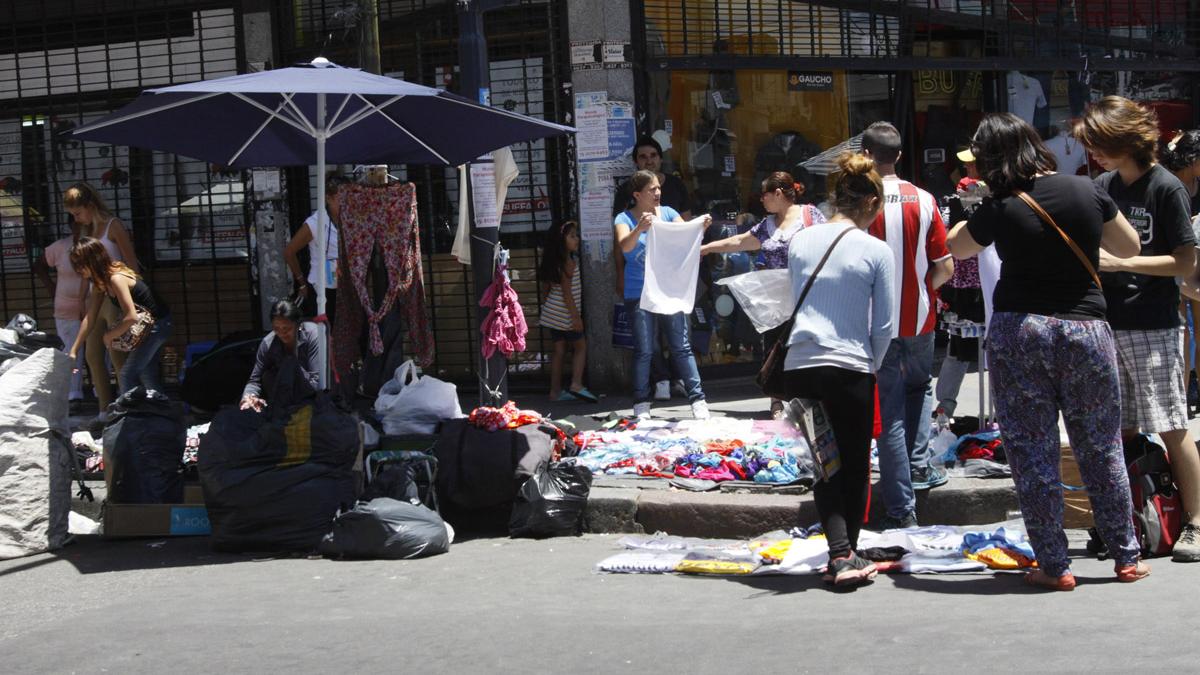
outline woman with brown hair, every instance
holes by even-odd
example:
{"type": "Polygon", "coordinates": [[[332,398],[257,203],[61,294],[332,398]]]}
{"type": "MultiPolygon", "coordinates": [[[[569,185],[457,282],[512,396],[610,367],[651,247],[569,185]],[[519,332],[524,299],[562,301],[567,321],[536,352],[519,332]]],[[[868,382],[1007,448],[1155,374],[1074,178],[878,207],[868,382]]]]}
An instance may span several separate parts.
{"type": "MultiPolygon", "coordinates": [[[[762,202],[768,213],[764,219],[746,232],[701,246],[701,257],[710,253],[759,252],[756,269],[786,269],[788,265],[788,252],[790,243],[796,233],[813,224],[825,222],[824,214],[811,205],[797,203],[806,190],[804,184],[795,181],[790,173],[778,171],[769,175],[762,183],[762,202]]],[[[778,340],[780,327],[763,332],[763,342],[768,348],[778,340]]],[[[774,398],[771,402],[771,414],[777,419],[782,416],[783,404],[774,398]]]]}
{"type": "Polygon", "coordinates": [[[70,350],[70,358],[75,358],[79,348],[92,332],[100,333],[102,344],[112,351],[114,342],[121,338],[139,322],[139,310],[146,310],[153,321],[141,339],[128,355],[118,374],[119,393],[123,394],[139,385],[148,390],[163,391],[159,369],[162,349],[173,328],[169,307],[146,283],[139,275],[124,263],[112,260],[105,246],[97,238],[85,237],[79,240],[71,250],[70,257],[74,269],[92,285],[87,312],[83,319],[79,334],[70,350]],[[103,331],[96,331],[97,318],[105,304],[118,308],[118,320],[103,331]]]}
{"type": "Polygon", "coordinates": [[[814,496],[820,520],[828,541],[830,561],[824,579],[839,586],[863,584],[876,576],[876,566],[854,553],[865,513],[870,482],[870,449],[875,408],[875,376],[892,340],[894,305],[894,257],[888,245],[866,231],[883,206],[883,182],[871,159],[859,153],[840,157],[834,184],[835,212],[829,221],[801,230],[792,238],[788,255],[792,302],[802,299],[787,333],[788,352],[784,361],[784,385],[790,399],[814,399],[822,402],[835,438],[842,467],[828,479],[814,484],[814,496]]]}
{"type": "MultiPolygon", "coordinates": [[[[85,182],[79,182],[67,189],[64,194],[64,206],[86,236],[95,238],[107,252],[111,260],[125,263],[135,274],[139,269],[139,264],[128,232],[121,221],[114,215],[99,192],[91,185],[85,182]]],[[[85,350],[85,357],[100,410],[103,411],[114,398],[107,364],[105,358],[107,354],[115,373],[120,373],[127,355],[122,351],[108,350],[101,338],[104,332],[112,328],[119,320],[117,308],[105,303],[92,322],[93,326],[100,325],[102,330],[94,331],[85,350]]]]}

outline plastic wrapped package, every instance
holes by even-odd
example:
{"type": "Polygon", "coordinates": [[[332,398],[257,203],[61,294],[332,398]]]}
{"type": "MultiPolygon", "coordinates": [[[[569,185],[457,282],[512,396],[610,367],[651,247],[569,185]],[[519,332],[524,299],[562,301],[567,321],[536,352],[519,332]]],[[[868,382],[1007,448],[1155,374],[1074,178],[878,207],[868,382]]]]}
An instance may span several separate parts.
{"type": "Polygon", "coordinates": [[[619,539],[617,544],[627,549],[636,550],[663,551],[750,551],[745,540],[721,539],[711,539],[683,537],[661,533],[653,535],[628,535],[619,539]]]}
{"type": "Polygon", "coordinates": [[[656,573],[661,574],[674,572],[686,554],[682,552],[665,551],[628,550],[609,556],[596,565],[596,571],[614,573],[656,573]]]}
{"type": "Polygon", "coordinates": [[[418,376],[414,362],[410,359],[397,368],[392,379],[383,385],[376,400],[374,409],[381,422],[385,435],[397,435],[411,433],[435,433],[441,420],[463,417],[455,385],[429,376],[418,376]]]}
{"type": "Polygon", "coordinates": [[[685,574],[721,575],[744,575],[754,573],[762,564],[761,560],[757,554],[750,552],[747,548],[745,552],[723,551],[691,551],[686,554],[676,567],[676,571],[685,574]]]}
{"type": "Polygon", "coordinates": [[[716,284],[726,286],[732,294],[757,331],[761,333],[781,325],[790,318],[795,306],[788,269],[776,269],[751,272],[718,280],[716,284]]]}

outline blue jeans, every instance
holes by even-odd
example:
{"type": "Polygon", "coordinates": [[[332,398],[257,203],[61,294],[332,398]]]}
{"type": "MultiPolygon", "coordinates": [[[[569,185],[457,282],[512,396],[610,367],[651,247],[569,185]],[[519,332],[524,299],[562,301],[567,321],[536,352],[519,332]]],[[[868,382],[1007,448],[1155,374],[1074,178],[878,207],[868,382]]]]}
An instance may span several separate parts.
{"type": "Polygon", "coordinates": [[[697,366],[688,335],[688,315],[681,313],[669,315],[655,314],[639,308],[639,300],[626,300],[625,305],[630,318],[634,341],[633,380],[635,404],[651,401],[651,362],[654,350],[659,348],[658,332],[662,331],[666,336],[675,372],[683,382],[688,399],[692,402],[705,399],[697,366]]]}
{"type": "Polygon", "coordinates": [[[173,330],[173,323],[169,315],[156,320],[150,332],[138,347],[129,353],[121,370],[117,376],[121,395],[138,386],[162,392],[163,388],[160,370],[162,349],[173,330]]]}
{"type": "Polygon", "coordinates": [[[934,345],[933,332],[926,335],[893,339],[877,375],[882,426],[882,434],[878,441],[881,487],[887,515],[893,518],[902,519],[915,512],[916,502],[911,480],[911,468],[925,466],[930,462],[931,419],[933,404],[932,372],[934,345]]]}

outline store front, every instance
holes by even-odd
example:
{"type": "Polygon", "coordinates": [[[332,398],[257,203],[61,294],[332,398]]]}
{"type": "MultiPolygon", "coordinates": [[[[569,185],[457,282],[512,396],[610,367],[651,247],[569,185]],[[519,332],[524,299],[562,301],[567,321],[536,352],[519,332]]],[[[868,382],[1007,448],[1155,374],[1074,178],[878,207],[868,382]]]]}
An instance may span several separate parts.
{"type": "MultiPolygon", "coordinates": [[[[1054,148],[1063,171],[1086,172],[1087,158],[1066,131],[1088,102],[1112,93],[1148,103],[1157,110],[1165,133],[1196,126],[1194,36],[1199,17],[1184,2],[1136,3],[1111,2],[1108,14],[1098,12],[1100,2],[1004,3],[1004,7],[925,1],[902,3],[743,3],[728,1],[653,0],[633,8],[645,74],[640,81],[638,109],[646,115],[640,133],[654,136],[664,148],[664,170],[678,175],[689,190],[693,212],[710,212],[719,226],[709,237],[743,232],[764,217],[760,194],[762,179],[774,171],[787,171],[805,188],[801,201],[818,205],[826,198],[826,178],[837,156],[873,121],[887,120],[900,127],[906,146],[899,173],[939,197],[951,194],[964,169],[954,155],[966,145],[980,118],[987,112],[1012,111],[1031,123],[1054,148]]],[[[733,304],[721,301],[717,278],[754,269],[754,254],[710,255],[702,264],[699,306],[714,314],[714,331],[693,336],[704,366],[758,362],[762,354],[758,336],[733,304]]]]}

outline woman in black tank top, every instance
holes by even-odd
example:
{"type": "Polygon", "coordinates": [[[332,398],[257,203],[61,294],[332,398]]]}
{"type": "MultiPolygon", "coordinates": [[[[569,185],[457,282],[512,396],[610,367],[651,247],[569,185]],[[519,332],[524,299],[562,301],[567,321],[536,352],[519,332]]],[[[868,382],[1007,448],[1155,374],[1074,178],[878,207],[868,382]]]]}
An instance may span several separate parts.
{"type": "Polygon", "coordinates": [[[119,321],[103,335],[104,344],[111,348],[119,347],[125,335],[139,323],[139,312],[145,310],[154,320],[144,331],[143,337],[130,352],[118,374],[118,385],[122,395],[139,386],[148,391],[163,392],[160,370],[162,348],[173,330],[169,307],[138,274],[123,263],[112,260],[103,244],[95,238],[85,237],[79,240],[71,250],[70,259],[75,270],[92,284],[92,291],[78,337],[70,352],[72,359],[95,325],[105,296],[119,309],[119,321]]]}

